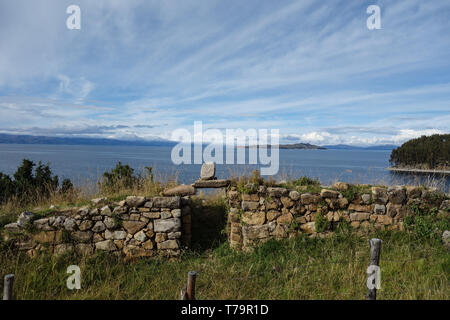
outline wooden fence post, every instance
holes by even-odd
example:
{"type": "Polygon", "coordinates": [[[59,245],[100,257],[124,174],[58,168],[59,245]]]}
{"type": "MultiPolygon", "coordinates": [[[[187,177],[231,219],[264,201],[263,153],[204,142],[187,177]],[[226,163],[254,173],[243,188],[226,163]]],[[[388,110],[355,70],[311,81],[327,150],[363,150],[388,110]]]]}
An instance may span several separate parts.
{"type": "Polygon", "coordinates": [[[195,271],[191,271],[188,273],[187,292],[187,296],[188,300],[195,300],[195,287],[196,277],[196,273],[195,271]]]}
{"type": "MultiPolygon", "coordinates": [[[[369,240],[370,250],[370,262],[369,267],[374,266],[379,267],[379,264],[381,248],[382,240],[380,239],[374,238],[369,240]]],[[[376,300],[376,284],[378,280],[377,278],[380,274],[376,274],[374,278],[371,277],[373,276],[368,274],[368,282],[367,280],[368,289],[366,299],[369,300],[376,300]],[[371,286],[369,286],[369,281],[372,281],[371,286]]]]}
{"type": "Polygon", "coordinates": [[[14,278],[14,274],[7,274],[9,275],[5,275],[4,280],[3,296],[3,300],[12,300],[13,298],[13,290],[14,278]]]}

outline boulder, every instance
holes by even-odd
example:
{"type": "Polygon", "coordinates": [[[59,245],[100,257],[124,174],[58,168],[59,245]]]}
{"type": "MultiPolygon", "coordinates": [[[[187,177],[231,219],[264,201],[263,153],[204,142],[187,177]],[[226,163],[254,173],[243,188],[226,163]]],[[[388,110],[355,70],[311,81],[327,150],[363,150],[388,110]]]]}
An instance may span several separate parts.
{"type": "Polygon", "coordinates": [[[146,201],[145,197],[139,196],[128,196],[126,199],[126,204],[130,207],[139,207],[143,205],[146,201]]]}
{"type": "Polygon", "coordinates": [[[169,189],[166,189],[163,193],[164,196],[186,196],[195,195],[196,193],[196,189],[192,186],[183,184],[169,189]]]}
{"type": "Polygon", "coordinates": [[[388,200],[387,188],[377,187],[372,187],[372,194],[373,202],[379,204],[386,204],[388,200]]]}
{"type": "Polygon", "coordinates": [[[163,219],[165,220],[159,219],[154,221],[154,232],[174,232],[178,231],[181,227],[181,220],[178,218],[173,218],[171,219],[163,219]]]}
{"type": "MultiPolygon", "coordinates": [[[[176,209],[180,208],[181,201],[179,196],[175,196],[173,197],[154,197],[152,200],[152,208],[163,208],[176,209]]],[[[148,201],[146,204],[146,208],[148,206],[147,205],[148,201]]]]}
{"type": "Polygon", "coordinates": [[[300,193],[294,190],[290,192],[289,193],[289,197],[294,201],[296,201],[300,199],[300,193]]]}
{"type": "Polygon", "coordinates": [[[388,190],[388,197],[389,201],[393,204],[402,204],[405,202],[406,198],[406,191],[403,187],[399,186],[395,186],[393,187],[389,187],[388,190]]]}
{"type": "Polygon", "coordinates": [[[32,212],[22,212],[19,216],[17,222],[17,223],[20,227],[24,227],[29,223],[30,223],[34,215],[32,212]]]}
{"type": "Polygon", "coordinates": [[[213,180],[215,177],[215,173],[216,169],[214,161],[209,163],[204,163],[201,168],[200,177],[201,180],[213,180]]]}
{"type": "Polygon", "coordinates": [[[95,246],[97,250],[110,251],[108,252],[117,250],[117,248],[112,240],[105,240],[103,241],[102,241],[95,243],[95,246]]]}
{"type": "Polygon", "coordinates": [[[339,192],[332,190],[326,189],[322,189],[320,194],[322,198],[329,198],[334,199],[338,198],[339,194],[339,192]]]}
{"type": "Polygon", "coordinates": [[[146,223],[145,222],[137,221],[123,221],[122,223],[123,227],[127,230],[128,233],[133,234],[134,234],[145,227],[146,223]]]}
{"type": "Polygon", "coordinates": [[[450,250],[450,232],[449,230],[445,230],[442,235],[442,240],[445,247],[449,250],[450,250]]]}
{"type": "Polygon", "coordinates": [[[255,212],[247,211],[242,214],[242,220],[245,224],[254,225],[261,225],[265,223],[265,212],[255,212]]]}

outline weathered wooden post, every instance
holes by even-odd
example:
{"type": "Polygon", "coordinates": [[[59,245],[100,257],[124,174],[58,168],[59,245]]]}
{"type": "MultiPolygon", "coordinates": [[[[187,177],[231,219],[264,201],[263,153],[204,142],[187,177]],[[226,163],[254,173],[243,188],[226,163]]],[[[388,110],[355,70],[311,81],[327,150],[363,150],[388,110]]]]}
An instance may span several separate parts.
{"type": "Polygon", "coordinates": [[[181,289],[181,295],[180,299],[183,300],[195,300],[195,290],[196,272],[191,270],[188,274],[188,276],[187,285],[181,289]]]}
{"type": "Polygon", "coordinates": [[[376,300],[376,294],[377,286],[380,280],[379,277],[380,275],[378,270],[379,266],[380,255],[381,249],[382,240],[380,239],[374,238],[369,240],[370,250],[370,263],[367,271],[368,275],[367,284],[368,289],[366,299],[369,300],[376,300]],[[374,265],[376,267],[370,267],[374,265]]]}
{"type": "Polygon", "coordinates": [[[196,276],[196,272],[194,271],[190,271],[188,274],[187,290],[187,294],[188,300],[195,300],[195,288],[196,276]]]}
{"type": "Polygon", "coordinates": [[[5,275],[4,280],[3,296],[3,300],[12,300],[13,298],[13,290],[14,278],[14,274],[7,274],[9,275],[5,275]]]}

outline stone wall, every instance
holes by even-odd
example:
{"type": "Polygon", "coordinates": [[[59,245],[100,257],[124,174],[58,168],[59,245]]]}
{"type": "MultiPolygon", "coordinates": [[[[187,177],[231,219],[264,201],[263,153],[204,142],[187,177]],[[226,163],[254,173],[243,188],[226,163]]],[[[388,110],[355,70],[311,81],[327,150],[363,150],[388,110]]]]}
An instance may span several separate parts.
{"type": "Polygon", "coordinates": [[[190,245],[190,197],[155,197],[147,199],[145,197],[129,196],[126,200],[108,205],[106,199],[94,199],[91,206],[47,213],[44,218],[30,212],[22,213],[17,222],[6,225],[2,233],[3,240],[10,240],[14,248],[27,251],[30,256],[34,256],[39,250],[47,250],[55,254],[59,254],[74,250],[79,254],[84,255],[92,254],[96,251],[104,251],[129,258],[161,255],[171,257],[180,255],[182,247],[190,245]]]}
{"type": "Polygon", "coordinates": [[[231,247],[241,249],[246,249],[272,238],[287,238],[303,233],[313,236],[325,236],[332,233],[340,223],[345,223],[363,233],[371,228],[397,230],[403,230],[403,221],[406,216],[414,214],[414,208],[443,210],[448,213],[450,206],[447,196],[437,189],[427,189],[420,187],[401,186],[389,187],[352,186],[345,183],[336,183],[331,187],[320,189],[316,193],[307,191],[308,187],[304,186],[294,190],[284,187],[276,187],[256,186],[252,184],[247,185],[243,188],[230,187],[227,193],[227,198],[230,209],[228,217],[228,234],[231,247]],[[354,190],[363,191],[359,194],[355,194],[354,190]]]}

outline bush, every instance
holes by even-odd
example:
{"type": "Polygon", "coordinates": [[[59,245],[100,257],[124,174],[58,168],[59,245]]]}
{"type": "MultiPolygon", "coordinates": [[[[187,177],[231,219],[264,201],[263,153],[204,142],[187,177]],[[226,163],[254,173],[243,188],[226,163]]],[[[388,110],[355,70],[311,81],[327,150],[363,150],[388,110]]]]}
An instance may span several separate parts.
{"type": "MultiPolygon", "coordinates": [[[[58,176],[53,175],[49,165],[44,165],[40,161],[36,167],[35,163],[27,159],[24,159],[21,164],[13,175],[14,180],[9,176],[0,172],[0,203],[4,203],[16,197],[20,202],[30,203],[42,199],[48,199],[54,192],[58,191],[59,180],[58,176]]],[[[64,193],[70,189],[73,189],[73,186],[69,179],[65,179],[59,192],[64,193]]]]}

